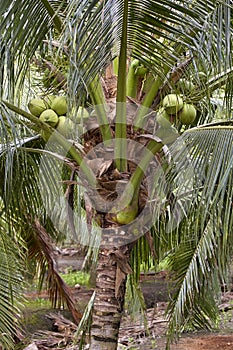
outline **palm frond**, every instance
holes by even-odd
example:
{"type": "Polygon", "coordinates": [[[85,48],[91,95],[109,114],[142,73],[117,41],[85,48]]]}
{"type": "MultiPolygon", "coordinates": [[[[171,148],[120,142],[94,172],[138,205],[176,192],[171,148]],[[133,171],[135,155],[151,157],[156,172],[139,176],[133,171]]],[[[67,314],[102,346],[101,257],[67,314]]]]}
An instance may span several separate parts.
{"type": "Polygon", "coordinates": [[[82,319],[81,319],[76,332],[75,335],[74,345],[75,343],[76,345],[79,340],[79,344],[78,349],[81,350],[82,350],[83,347],[85,342],[86,334],[90,333],[91,321],[92,312],[95,298],[95,293],[94,291],[84,311],[82,319]]]}
{"type": "MultiPolygon", "coordinates": [[[[42,286],[44,277],[48,271],[48,275],[47,286],[50,291],[50,297],[54,304],[59,306],[62,302],[66,302],[68,306],[71,310],[76,321],[78,318],[78,314],[74,306],[74,302],[68,288],[60,277],[56,270],[51,247],[51,237],[56,242],[64,238],[67,232],[58,231],[45,208],[45,198],[43,198],[43,192],[41,189],[39,177],[40,161],[40,155],[37,153],[29,153],[24,151],[23,145],[39,147],[40,143],[37,137],[34,137],[19,141],[17,153],[15,149],[15,143],[11,144],[12,152],[12,156],[7,164],[3,152],[0,158],[1,165],[5,170],[6,174],[2,177],[1,192],[2,199],[5,204],[4,212],[8,221],[14,223],[10,230],[17,230],[18,234],[25,240],[26,248],[30,259],[36,260],[40,269],[40,285],[42,286]],[[34,220],[35,217],[39,217],[45,228],[40,225],[35,225],[34,220]],[[47,232],[51,235],[49,242],[45,241],[47,232]]],[[[47,181],[51,181],[51,174],[47,168],[47,181]]],[[[59,211],[58,216],[61,216],[59,211]]]]}
{"type": "Polygon", "coordinates": [[[147,241],[143,235],[135,244],[132,250],[131,255],[131,265],[133,273],[133,279],[134,283],[138,283],[139,281],[141,271],[148,272],[150,269],[155,267],[158,262],[153,255],[153,252],[151,252],[149,245],[147,241]]]}
{"type": "MultiPolygon", "coordinates": [[[[53,307],[61,307],[65,303],[66,303],[73,316],[74,320],[78,323],[82,316],[80,312],[76,309],[76,303],[69,288],[60,276],[56,268],[53,245],[49,236],[45,229],[41,224],[38,219],[36,219],[33,226],[35,233],[33,236],[33,241],[30,245],[30,248],[28,252],[30,258],[36,258],[39,268],[45,271],[46,268],[47,274],[46,280],[47,288],[49,292],[49,296],[52,303],[53,307]]],[[[44,273],[39,273],[40,277],[44,276],[44,273]]],[[[43,279],[41,279],[40,283],[41,287],[43,283],[43,279]]]]}
{"type": "MultiPolygon", "coordinates": [[[[161,61],[166,60],[166,65],[172,68],[183,52],[190,51],[191,55],[204,62],[207,60],[212,62],[212,70],[219,61],[220,53],[227,51],[229,57],[229,34],[231,30],[229,20],[230,7],[215,1],[201,1],[198,6],[190,6],[190,1],[185,1],[180,5],[171,1],[165,0],[161,1],[129,1],[128,40],[128,54],[140,59],[145,65],[156,72],[161,72],[161,61]],[[219,50],[215,50],[216,44],[213,33],[219,33],[220,28],[224,30],[220,41],[217,45],[219,50]]],[[[109,62],[119,53],[119,47],[123,16],[122,2],[108,0],[104,2],[92,1],[94,2],[84,1],[80,4],[71,1],[72,21],[69,28],[69,36],[71,40],[70,48],[72,52],[71,74],[73,78],[69,84],[81,93],[81,87],[88,87],[89,82],[106,67],[109,62]]],[[[229,68],[229,60],[225,67],[219,67],[218,72],[229,68]]]]}
{"type": "Polygon", "coordinates": [[[201,329],[205,328],[210,329],[215,328],[218,317],[218,309],[216,303],[220,289],[219,272],[216,260],[216,240],[212,230],[212,226],[207,224],[204,234],[200,230],[199,238],[195,236],[194,232],[195,220],[191,223],[189,217],[189,228],[187,221],[185,226],[181,225],[186,234],[181,240],[178,247],[173,249],[175,251],[168,256],[168,260],[170,263],[170,267],[174,274],[174,279],[176,283],[175,288],[175,293],[173,293],[171,302],[169,304],[167,311],[169,321],[168,334],[168,343],[183,331],[190,329],[201,329]]]}
{"type": "Polygon", "coordinates": [[[168,308],[170,322],[169,329],[170,336],[175,330],[180,330],[188,325],[196,327],[211,327],[217,316],[216,300],[221,282],[225,281],[226,271],[232,256],[232,224],[233,220],[232,211],[233,193],[232,189],[233,141],[232,126],[209,126],[187,130],[181,137],[184,142],[184,147],[179,149],[174,156],[173,161],[184,165],[188,161],[193,170],[190,179],[192,196],[186,200],[192,203],[186,212],[179,226],[170,231],[170,237],[174,236],[177,240],[171,239],[171,252],[168,256],[171,263],[171,268],[175,273],[176,286],[177,290],[168,308]]]}
{"type": "MultiPolygon", "coordinates": [[[[10,203],[10,200],[14,201],[15,208],[20,208],[21,205],[25,205],[27,203],[31,210],[35,209],[38,204],[39,198],[40,198],[39,194],[35,199],[31,198],[33,192],[38,194],[39,189],[36,190],[36,169],[38,166],[38,157],[25,157],[25,153],[19,150],[24,141],[20,140],[17,147],[13,144],[8,144],[7,148],[3,147],[1,151],[1,168],[4,169],[4,175],[1,180],[1,194],[3,199],[5,203],[10,203]],[[24,167],[20,166],[23,162],[24,167]]],[[[38,140],[37,138],[30,138],[26,144],[35,145],[38,140]]]]}
{"type": "MultiPolygon", "coordinates": [[[[12,227],[10,231],[8,227],[12,226],[12,223],[9,224],[6,218],[2,211],[0,221],[0,312],[1,318],[0,329],[1,335],[0,344],[6,349],[12,349],[14,345],[14,339],[17,329],[20,329],[19,317],[21,312],[20,309],[20,304],[23,300],[23,278],[22,276],[24,268],[24,260],[22,251],[24,247],[22,240],[16,239],[17,235],[17,231],[14,231],[14,235],[11,234],[12,227]]],[[[1,200],[1,212],[4,208],[1,200]]]]}
{"type": "Polygon", "coordinates": [[[44,0],[45,1],[36,1],[32,3],[31,1],[5,1],[2,13],[2,17],[0,26],[1,40],[1,81],[0,96],[12,101],[17,88],[22,89],[25,78],[30,70],[30,61],[36,51],[40,46],[47,35],[53,26],[60,28],[61,32],[62,21],[57,13],[58,7],[65,2],[55,1],[52,3],[57,5],[55,10],[48,1],[44,0]]]}
{"type": "Polygon", "coordinates": [[[103,70],[115,55],[114,50],[118,52],[119,46],[119,41],[121,30],[119,19],[117,15],[118,13],[122,14],[123,10],[122,2],[116,1],[111,1],[101,2],[96,0],[91,2],[87,0],[80,3],[71,0],[70,9],[71,18],[68,29],[68,37],[70,40],[71,65],[70,70],[70,90],[71,96],[79,95],[82,89],[84,93],[97,74],[104,71],[103,70]]]}
{"type": "Polygon", "coordinates": [[[125,307],[127,311],[130,315],[134,315],[138,313],[139,312],[141,312],[143,317],[144,326],[146,326],[146,318],[145,313],[146,307],[144,297],[141,289],[138,285],[138,281],[136,281],[135,276],[131,275],[129,275],[127,280],[126,295],[126,303],[125,307]]]}
{"type": "MultiPolygon", "coordinates": [[[[213,208],[215,208],[219,202],[223,203],[224,198],[226,200],[232,198],[232,175],[233,153],[232,143],[233,135],[233,130],[231,126],[216,126],[214,127],[209,126],[201,128],[191,129],[181,136],[185,141],[187,147],[191,157],[191,163],[193,164],[193,168],[197,170],[197,174],[198,180],[203,182],[203,186],[199,187],[200,203],[205,202],[206,210],[199,210],[197,214],[203,226],[213,208]]],[[[224,204],[220,211],[218,208],[218,216],[216,219],[218,223],[219,219],[223,224],[221,216],[226,209],[224,204]]]]}

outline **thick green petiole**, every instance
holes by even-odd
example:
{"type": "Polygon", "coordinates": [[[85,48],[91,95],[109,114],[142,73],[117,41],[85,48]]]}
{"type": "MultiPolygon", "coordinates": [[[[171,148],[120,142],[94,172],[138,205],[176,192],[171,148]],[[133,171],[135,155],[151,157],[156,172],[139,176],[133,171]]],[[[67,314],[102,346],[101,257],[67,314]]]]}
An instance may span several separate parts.
{"type": "Polygon", "coordinates": [[[113,72],[116,76],[118,74],[119,62],[119,57],[118,56],[114,58],[113,63],[113,72]]]}
{"type": "Polygon", "coordinates": [[[98,76],[96,76],[96,78],[90,83],[89,87],[89,91],[95,110],[97,117],[97,121],[98,121],[103,140],[105,144],[110,140],[112,139],[111,129],[110,128],[106,110],[106,103],[101,84],[100,83],[98,76]]]}
{"type": "Polygon", "coordinates": [[[150,140],[146,147],[149,152],[146,152],[144,156],[142,158],[135,170],[130,180],[130,183],[131,185],[134,189],[138,187],[136,186],[140,186],[142,180],[146,170],[148,166],[155,154],[162,150],[162,146],[163,148],[163,143],[152,140],[150,140]]]}
{"type": "Polygon", "coordinates": [[[116,103],[116,118],[115,135],[116,139],[115,146],[114,155],[116,166],[119,171],[127,171],[127,151],[126,128],[127,124],[126,105],[126,72],[127,50],[127,35],[128,27],[127,29],[128,19],[128,0],[124,0],[124,8],[123,19],[122,32],[120,52],[119,59],[118,78],[116,103]]]}
{"type": "MultiPolygon", "coordinates": [[[[136,131],[139,128],[143,128],[145,121],[144,116],[149,113],[149,109],[151,106],[155,98],[163,84],[165,79],[171,68],[169,65],[164,63],[163,66],[163,75],[157,75],[156,80],[152,83],[151,87],[145,96],[141,106],[138,109],[135,119],[135,127],[136,131]]],[[[183,49],[183,45],[182,44],[178,44],[176,48],[176,52],[177,56],[181,53],[183,49]]]]}
{"type": "Polygon", "coordinates": [[[62,33],[63,23],[61,19],[54,10],[52,6],[50,4],[48,0],[41,0],[44,6],[47,10],[49,14],[50,15],[55,27],[60,35],[61,31],[62,33]]]}
{"type": "Polygon", "coordinates": [[[149,112],[149,108],[150,108],[153,102],[153,101],[157,94],[163,82],[163,80],[161,77],[157,76],[156,80],[153,82],[150,89],[146,95],[143,101],[141,106],[138,109],[135,119],[135,127],[138,128],[143,128],[144,124],[144,116],[149,112]]]}
{"type": "Polygon", "coordinates": [[[162,142],[158,142],[154,140],[150,140],[147,146],[147,150],[136,168],[120,199],[118,203],[116,208],[114,208],[114,210],[117,214],[133,204],[135,209],[135,203],[138,203],[139,190],[142,180],[145,175],[145,171],[153,158],[155,154],[162,150],[163,144],[162,142]]]}
{"type": "Polygon", "coordinates": [[[138,67],[140,63],[139,60],[135,59],[133,59],[130,65],[128,72],[126,86],[126,92],[127,96],[129,96],[133,98],[136,98],[137,92],[137,87],[138,77],[136,74],[136,70],[138,67]]]}

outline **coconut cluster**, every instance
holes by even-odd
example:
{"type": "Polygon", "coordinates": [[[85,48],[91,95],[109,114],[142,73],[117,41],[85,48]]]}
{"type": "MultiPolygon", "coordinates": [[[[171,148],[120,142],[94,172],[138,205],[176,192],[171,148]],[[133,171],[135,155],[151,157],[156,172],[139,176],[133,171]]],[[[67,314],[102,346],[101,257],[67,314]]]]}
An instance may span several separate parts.
{"type": "Polygon", "coordinates": [[[193,104],[185,103],[180,95],[176,94],[169,94],[164,97],[164,98],[162,102],[162,106],[157,112],[157,122],[163,127],[168,127],[175,118],[179,118],[178,119],[182,124],[187,125],[191,125],[194,121],[196,117],[196,113],[197,113],[195,106],[193,104]]]}
{"type": "MultiPolygon", "coordinates": [[[[71,137],[75,129],[75,124],[80,124],[81,120],[89,117],[88,111],[84,108],[80,106],[74,121],[67,116],[68,107],[66,97],[62,96],[48,95],[44,99],[40,98],[36,98],[31,100],[28,104],[28,108],[31,113],[32,114],[40,119],[41,121],[46,123],[57,130],[62,135],[67,138],[71,137]]],[[[44,140],[47,141],[50,135],[49,135],[43,130],[41,130],[41,135],[44,140]]]]}

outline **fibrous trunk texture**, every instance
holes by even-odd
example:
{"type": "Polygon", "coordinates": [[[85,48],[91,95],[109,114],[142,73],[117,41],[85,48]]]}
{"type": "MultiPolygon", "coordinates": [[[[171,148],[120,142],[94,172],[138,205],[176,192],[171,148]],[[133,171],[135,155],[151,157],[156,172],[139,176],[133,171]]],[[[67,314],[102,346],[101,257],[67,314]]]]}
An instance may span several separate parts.
{"type": "Polygon", "coordinates": [[[120,323],[122,315],[125,294],[126,274],[121,272],[116,261],[110,257],[111,255],[108,250],[101,250],[99,256],[99,260],[97,268],[96,292],[93,313],[91,332],[91,341],[90,350],[116,350],[117,346],[120,323]]]}

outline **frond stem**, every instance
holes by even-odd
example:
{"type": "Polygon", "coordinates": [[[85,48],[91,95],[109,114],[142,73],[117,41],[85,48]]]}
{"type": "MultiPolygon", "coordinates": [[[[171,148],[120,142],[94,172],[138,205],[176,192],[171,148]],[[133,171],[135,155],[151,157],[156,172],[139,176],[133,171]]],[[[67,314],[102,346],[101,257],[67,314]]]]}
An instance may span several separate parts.
{"type": "Polygon", "coordinates": [[[137,166],[126,187],[122,196],[119,201],[118,206],[120,207],[124,207],[129,204],[133,200],[131,199],[136,200],[136,198],[139,193],[139,191],[140,185],[146,170],[153,157],[161,150],[163,146],[162,142],[158,142],[153,140],[150,140],[147,145],[147,150],[150,152],[146,152],[137,166]],[[132,193],[132,187],[133,189],[133,196],[132,193]]]}
{"type": "Polygon", "coordinates": [[[111,128],[110,130],[109,122],[107,117],[106,108],[106,103],[101,84],[98,76],[96,76],[96,78],[90,83],[89,87],[89,91],[95,110],[97,117],[97,121],[98,121],[103,140],[105,144],[110,140],[112,139],[111,128]]]}
{"type": "Polygon", "coordinates": [[[52,6],[50,4],[48,0],[41,0],[41,1],[48,12],[52,19],[56,29],[57,29],[58,33],[61,34],[63,26],[63,23],[61,19],[54,10],[52,6]]]}
{"type": "Polygon", "coordinates": [[[116,166],[119,171],[126,171],[127,167],[127,153],[126,130],[127,119],[126,116],[126,72],[127,50],[127,36],[128,27],[127,29],[128,21],[128,0],[124,0],[124,8],[122,30],[121,45],[120,50],[118,72],[118,78],[116,103],[116,131],[115,154],[115,158],[116,166]]]}

